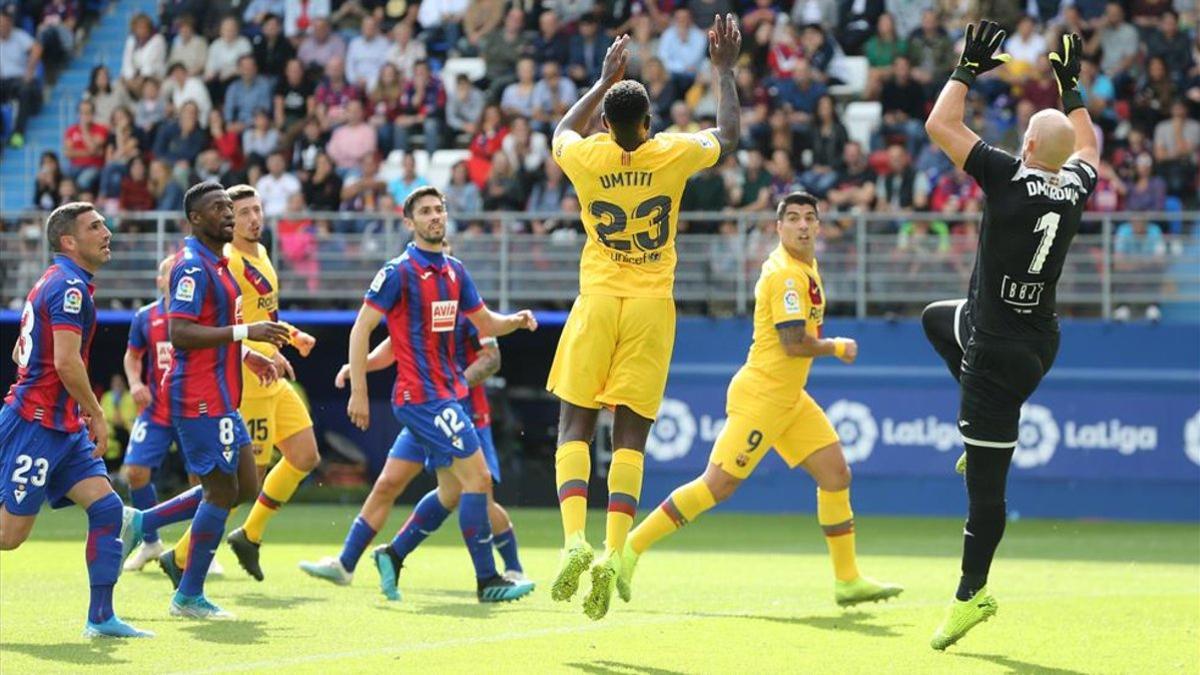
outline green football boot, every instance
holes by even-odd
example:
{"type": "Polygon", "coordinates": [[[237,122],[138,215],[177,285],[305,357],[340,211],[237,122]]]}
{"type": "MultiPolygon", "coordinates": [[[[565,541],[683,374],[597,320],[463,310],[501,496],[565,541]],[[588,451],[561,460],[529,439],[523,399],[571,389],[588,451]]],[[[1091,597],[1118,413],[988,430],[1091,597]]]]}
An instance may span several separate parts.
{"type": "Polygon", "coordinates": [[[931,640],[930,646],[936,650],[944,650],[958,641],[973,627],[988,620],[997,613],[998,603],[985,587],[979,589],[972,598],[966,601],[954,600],[948,608],[944,619],[931,640]]]}
{"type": "Polygon", "coordinates": [[[592,585],[591,589],[583,604],[585,615],[594,620],[600,620],[607,614],[620,571],[621,565],[621,556],[614,551],[603,556],[591,569],[592,585]]]}
{"type": "Polygon", "coordinates": [[[580,577],[591,565],[594,558],[594,551],[580,533],[562,550],[560,568],[552,584],[551,591],[551,598],[556,601],[565,601],[571,599],[578,590],[580,577]]]}
{"type": "Polygon", "coordinates": [[[843,581],[839,580],[835,582],[835,602],[842,607],[848,607],[867,602],[878,602],[900,595],[904,589],[899,585],[882,582],[868,577],[860,576],[852,581],[843,581]]]}

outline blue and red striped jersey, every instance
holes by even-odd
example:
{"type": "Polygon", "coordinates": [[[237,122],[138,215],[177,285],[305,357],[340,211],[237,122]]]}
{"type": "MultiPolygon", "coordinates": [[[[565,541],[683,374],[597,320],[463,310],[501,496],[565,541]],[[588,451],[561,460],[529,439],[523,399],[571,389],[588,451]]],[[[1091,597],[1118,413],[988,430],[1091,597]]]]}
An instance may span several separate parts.
{"type": "Polygon", "coordinates": [[[483,308],[484,304],[462,262],[453,257],[423,252],[410,242],[403,254],[389,261],[375,276],[364,298],[365,303],[384,314],[396,362],[397,376],[393,392],[393,405],[462,399],[467,395],[466,380],[456,358],[455,330],[459,313],[470,314],[483,308]]]}
{"type": "MultiPolygon", "coordinates": [[[[240,405],[242,389],[241,345],[238,341],[217,347],[186,350],[176,348],[165,381],[169,391],[171,416],[189,418],[206,416],[217,417],[235,412],[240,405]]],[[[228,259],[217,255],[190,235],[177,257],[171,273],[168,318],[189,320],[204,326],[219,327],[241,323],[241,297],[239,288],[228,268],[228,259]]]]}
{"type": "Polygon", "coordinates": [[[152,398],[151,402],[144,412],[149,414],[151,422],[161,425],[170,425],[170,388],[164,385],[164,379],[171,363],[173,350],[169,339],[168,322],[168,306],[165,298],[160,298],[153,303],[141,307],[136,313],[131,323],[128,341],[128,349],[144,360],[143,380],[149,388],[152,398]]]}
{"type": "MultiPolygon", "coordinates": [[[[468,366],[475,362],[483,348],[478,330],[470,320],[464,315],[459,318],[456,333],[456,357],[460,370],[465,373],[468,366]]],[[[484,384],[480,384],[469,388],[469,400],[473,423],[476,429],[491,426],[490,406],[484,384]]],[[[489,338],[493,343],[495,338],[489,338]]]]}
{"type": "Polygon", "coordinates": [[[81,356],[86,367],[96,328],[96,314],[93,297],[92,275],[64,255],[59,254],[29,293],[22,311],[17,347],[18,374],[4,401],[24,419],[58,431],[73,433],[82,429],[78,403],[71,398],[54,368],[54,332],[72,331],[81,335],[81,356]]]}

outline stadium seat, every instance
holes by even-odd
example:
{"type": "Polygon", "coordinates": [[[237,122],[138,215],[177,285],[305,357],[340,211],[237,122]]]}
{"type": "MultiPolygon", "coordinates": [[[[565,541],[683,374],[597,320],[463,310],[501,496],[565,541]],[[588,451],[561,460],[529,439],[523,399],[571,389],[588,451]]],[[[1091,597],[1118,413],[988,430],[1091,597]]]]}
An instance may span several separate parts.
{"type": "Polygon", "coordinates": [[[455,57],[447,60],[440,71],[444,86],[448,92],[453,92],[457,75],[461,73],[466,74],[473,82],[482,79],[486,72],[486,64],[483,58],[477,57],[455,57]]]}
{"type": "Polygon", "coordinates": [[[454,165],[469,158],[471,153],[467,150],[444,149],[434,152],[429,159],[428,169],[424,176],[433,185],[439,188],[444,188],[449,182],[454,165]]]}
{"type": "MultiPolygon", "coordinates": [[[[403,171],[403,159],[405,154],[403,150],[393,150],[387,157],[380,169],[380,174],[383,179],[389,181],[401,175],[403,171]]],[[[417,149],[412,151],[414,155],[417,175],[426,176],[430,163],[429,154],[424,150],[417,149]]]]}
{"type": "Polygon", "coordinates": [[[846,104],[842,119],[850,139],[856,141],[866,150],[870,150],[870,138],[879,125],[882,117],[882,103],[871,101],[856,101],[846,104]]]}
{"type": "Polygon", "coordinates": [[[866,86],[869,67],[867,58],[860,56],[846,56],[841,61],[840,76],[844,83],[830,87],[829,91],[834,96],[840,98],[852,98],[861,95],[864,91],[866,86]]]}

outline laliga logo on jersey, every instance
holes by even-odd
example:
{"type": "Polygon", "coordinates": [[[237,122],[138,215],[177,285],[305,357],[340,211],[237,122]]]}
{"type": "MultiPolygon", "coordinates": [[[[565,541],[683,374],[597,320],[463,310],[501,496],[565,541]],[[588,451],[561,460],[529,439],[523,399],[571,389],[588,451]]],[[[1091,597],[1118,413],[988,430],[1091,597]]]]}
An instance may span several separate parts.
{"type": "Polygon", "coordinates": [[[190,276],[183,276],[178,283],[175,294],[175,299],[184,302],[189,302],[193,301],[195,292],[196,282],[194,278],[190,276]]]}
{"type": "Polygon", "coordinates": [[[1035,468],[1047,464],[1053,456],[1060,438],[1059,428],[1049,409],[1043,406],[1028,403],[1021,406],[1018,441],[1011,463],[1019,468],[1026,469],[1035,468]]]}
{"type": "Polygon", "coordinates": [[[1184,446],[1187,457],[1195,464],[1200,465],[1200,410],[1186,424],[1184,430],[1184,446]]]}
{"type": "Polygon", "coordinates": [[[72,314],[79,314],[82,308],[83,300],[83,295],[81,289],[72,287],[67,289],[64,294],[63,305],[63,311],[72,314]]]}
{"type": "Polygon", "coordinates": [[[663,398],[656,420],[652,426],[646,445],[646,452],[657,461],[666,462],[683,457],[689,452],[696,434],[697,428],[696,420],[687,404],[677,399],[663,398]]]}
{"type": "Polygon", "coordinates": [[[859,402],[840,399],[832,404],[826,411],[826,415],[838,434],[847,463],[852,464],[866,460],[871,454],[878,435],[878,427],[869,407],[859,402]]]}

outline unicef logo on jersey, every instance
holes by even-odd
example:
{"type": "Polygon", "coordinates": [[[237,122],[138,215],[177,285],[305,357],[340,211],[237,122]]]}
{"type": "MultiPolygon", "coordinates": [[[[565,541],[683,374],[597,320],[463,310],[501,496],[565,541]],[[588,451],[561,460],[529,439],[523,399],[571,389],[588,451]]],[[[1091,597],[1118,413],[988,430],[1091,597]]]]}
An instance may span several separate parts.
{"type": "Polygon", "coordinates": [[[1047,464],[1053,456],[1060,439],[1059,427],[1049,409],[1043,406],[1029,403],[1022,405],[1020,416],[1018,443],[1012,459],[1014,465],[1022,469],[1032,469],[1047,464]]]}
{"type": "Polygon", "coordinates": [[[687,404],[677,399],[665,398],[662,402],[656,419],[651,428],[646,445],[646,453],[659,462],[668,462],[685,456],[690,450],[696,435],[697,427],[695,418],[687,404]]]}
{"type": "Polygon", "coordinates": [[[1184,442],[1185,452],[1188,458],[1195,464],[1200,465],[1200,410],[1193,417],[1189,419],[1184,428],[1184,442]]]}
{"type": "Polygon", "coordinates": [[[847,463],[852,464],[865,461],[871,454],[878,437],[878,427],[869,407],[858,402],[841,399],[830,405],[826,411],[826,415],[838,434],[847,463]]]}

